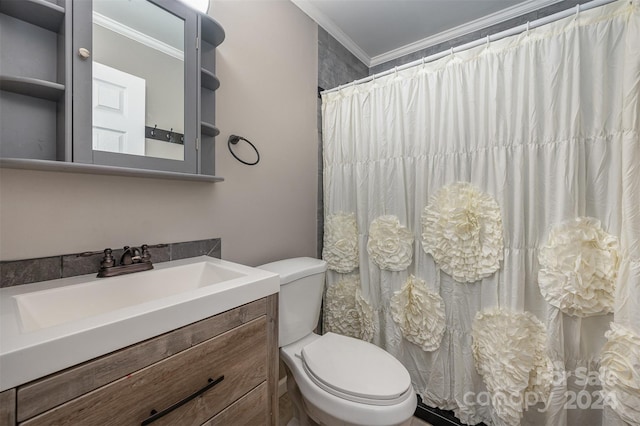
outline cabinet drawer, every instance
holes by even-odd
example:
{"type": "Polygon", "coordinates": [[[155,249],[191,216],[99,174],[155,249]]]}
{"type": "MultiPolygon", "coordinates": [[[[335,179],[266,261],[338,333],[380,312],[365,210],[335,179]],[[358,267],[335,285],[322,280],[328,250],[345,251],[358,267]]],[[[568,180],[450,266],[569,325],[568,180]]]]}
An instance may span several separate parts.
{"type": "Polygon", "coordinates": [[[8,426],[15,425],[16,419],[15,421],[16,394],[15,389],[11,389],[0,393],[0,426],[8,426]]]}
{"type": "Polygon", "coordinates": [[[229,425],[260,426],[269,424],[268,399],[267,384],[263,383],[221,412],[213,418],[203,424],[202,426],[229,425]]]}
{"type": "Polygon", "coordinates": [[[21,422],[104,386],[121,378],[222,334],[266,314],[266,298],[258,300],[231,310],[112,353],[19,387],[17,393],[18,421],[21,422]]]}
{"type": "Polygon", "coordinates": [[[267,379],[267,322],[264,316],[136,372],[22,423],[23,426],[46,425],[139,425],[151,415],[152,410],[160,412],[204,388],[210,380],[225,376],[221,382],[153,423],[153,426],[168,425],[200,425],[267,379]]]}

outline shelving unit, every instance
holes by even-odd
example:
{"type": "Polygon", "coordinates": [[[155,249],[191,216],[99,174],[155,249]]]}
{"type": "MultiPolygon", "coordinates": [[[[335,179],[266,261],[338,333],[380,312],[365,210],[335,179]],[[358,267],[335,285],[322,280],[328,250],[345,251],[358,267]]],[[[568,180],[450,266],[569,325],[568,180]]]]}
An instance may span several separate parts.
{"type": "Polygon", "coordinates": [[[205,88],[214,91],[218,89],[220,85],[219,79],[211,72],[201,67],[201,85],[205,88]]]}
{"type": "Polygon", "coordinates": [[[222,26],[208,15],[199,13],[178,2],[167,0],[155,1],[185,20],[185,40],[193,40],[197,43],[185,45],[185,74],[191,83],[185,93],[185,116],[190,121],[185,130],[185,158],[183,162],[151,157],[142,159],[124,154],[96,151],[92,149],[91,119],[91,72],[90,63],[74,53],[81,47],[91,46],[92,29],[91,20],[91,3],[84,0],[0,0],[0,110],[0,167],[68,172],[145,176],[202,181],[222,181],[215,173],[214,138],[221,133],[215,124],[215,92],[221,85],[216,73],[216,48],[226,38],[222,26]]]}
{"type": "Polygon", "coordinates": [[[0,76],[0,87],[2,90],[24,95],[52,101],[57,101],[65,94],[65,86],[61,84],[39,79],[8,76],[0,76]]]}
{"type": "Polygon", "coordinates": [[[200,78],[200,92],[198,97],[201,147],[199,151],[198,168],[199,173],[209,175],[215,175],[215,153],[214,138],[221,132],[215,125],[215,91],[220,87],[220,82],[215,73],[215,59],[216,47],[222,43],[225,37],[224,31],[221,25],[211,17],[201,14],[199,18],[200,40],[199,56],[200,78]]]}
{"type": "Polygon", "coordinates": [[[225,37],[225,33],[221,25],[215,20],[207,15],[201,15],[202,19],[201,24],[201,35],[203,40],[217,47],[219,45],[223,42],[225,37]]]}
{"type": "Polygon", "coordinates": [[[137,177],[201,182],[223,182],[224,178],[217,176],[205,175],[190,173],[182,173],[129,168],[78,163],[58,161],[51,161],[20,159],[4,159],[0,158],[0,167],[9,169],[30,170],[83,174],[137,177]]]}
{"type": "Polygon", "coordinates": [[[3,42],[0,54],[0,107],[3,112],[0,124],[0,157],[45,160],[70,161],[69,147],[70,143],[66,127],[70,122],[71,95],[67,89],[70,85],[70,69],[68,62],[69,25],[71,4],[70,0],[0,0],[0,38],[3,42]]]}
{"type": "Polygon", "coordinates": [[[201,131],[202,135],[216,137],[214,136],[218,136],[220,132],[218,128],[211,124],[206,122],[201,121],[201,131]]]}
{"type": "Polygon", "coordinates": [[[0,13],[7,15],[54,32],[58,32],[63,24],[65,13],[65,8],[51,2],[44,0],[2,0],[0,3],[0,13]]]}

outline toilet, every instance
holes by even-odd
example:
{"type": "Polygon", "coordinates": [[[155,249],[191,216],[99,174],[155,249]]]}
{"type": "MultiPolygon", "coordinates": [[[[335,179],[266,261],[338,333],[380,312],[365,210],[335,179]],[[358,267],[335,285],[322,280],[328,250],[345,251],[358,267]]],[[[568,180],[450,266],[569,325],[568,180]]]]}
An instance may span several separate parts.
{"type": "Polygon", "coordinates": [[[319,317],[325,281],[326,261],[302,257],[273,262],[258,267],[280,275],[279,312],[279,337],[280,355],[287,368],[287,389],[294,406],[294,417],[287,426],[325,425],[330,426],[378,426],[409,425],[417,403],[417,399],[408,372],[400,362],[387,352],[375,345],[361,340],[332,333],[321,336],[313,333],[319,317]]]}

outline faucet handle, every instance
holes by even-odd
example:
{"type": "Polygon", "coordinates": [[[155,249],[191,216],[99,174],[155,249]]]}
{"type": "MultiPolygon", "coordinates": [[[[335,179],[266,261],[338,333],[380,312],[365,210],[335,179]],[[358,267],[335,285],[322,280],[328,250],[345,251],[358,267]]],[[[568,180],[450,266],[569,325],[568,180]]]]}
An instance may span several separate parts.
{"type": "Polygon", "coordinates": [[[124,246],[123,251],[123,253],[120,260],[120,265],[129,265],[133,263],[132,258],[132,252],[130,247],[128,246],[124,246]]]}
{"type": "Polygon", "coordinates": [[[147,244],[143,244],[141,247],[142,252],[141,257],[141,261],[145,263],[150,263],[151,261],[151,255],[148,249],[148,245],[147,244]]]}
{"type": "Polygon", "coordinates": [[[115,266],[115,260],[112,255],[112,249],[107,247],[104,251],[104,256],[100,264],[100,267],[103,268],[111,267],[115,266]]]}
{"type": "Polygon", "coordinates": [[[131,247],[131,257],[132,263],[137,263],[141,262],[141,252],[139,248],[135,247],[131,247]]]}

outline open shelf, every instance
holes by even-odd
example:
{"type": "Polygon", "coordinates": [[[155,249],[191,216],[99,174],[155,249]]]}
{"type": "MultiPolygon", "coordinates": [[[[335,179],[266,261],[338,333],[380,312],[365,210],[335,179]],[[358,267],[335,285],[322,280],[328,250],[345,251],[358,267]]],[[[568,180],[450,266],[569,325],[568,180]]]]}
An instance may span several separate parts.
{"type": "Polygon", "coordinates": [[[219,79],[211,72],[203,68],[201,70],[201,86],[214,91],[218,89],[220,85],[219,79]]]}
{"type": "Polygon", "coordinates": [[[27,159],[7,158],[0,158],[0,168],[20,169],[59,172],[125,176],[134,176],[150,178],[193,181],[206,182],[222,182],[224,178],[217,176],[175,172],[171,172],[120,167],[57,161],[27,159]]]}
{"type": "Polygon", "coordinates": [[[201,14],[201,35],[203,40],[211,44],[216,47],[222,43],[225,37],[225,33],[223,27],[215,20],[207,15],[201,14]]]}
{"type": "Polygon", "coordinates": [[[218,128],[211,124],[206,122],[201,122],[201,131],[202,135],[207,136],[215,136],[219,135],[220,132],[218,128]]]}
{"type": "Polygon", "coordinates": [[[65,94],[65,86],[61,84],[33,78],[6,76],[0,76],[0,90],[2,90],[52,101],[57,101],[65,94]]]}
{"type": "Polygon", "coordinates": [[[60,28],[64,19],[65,8],[44,0],[0,0],[0,13],[2,13],[52,31],[57,32],[60,28]]]}

